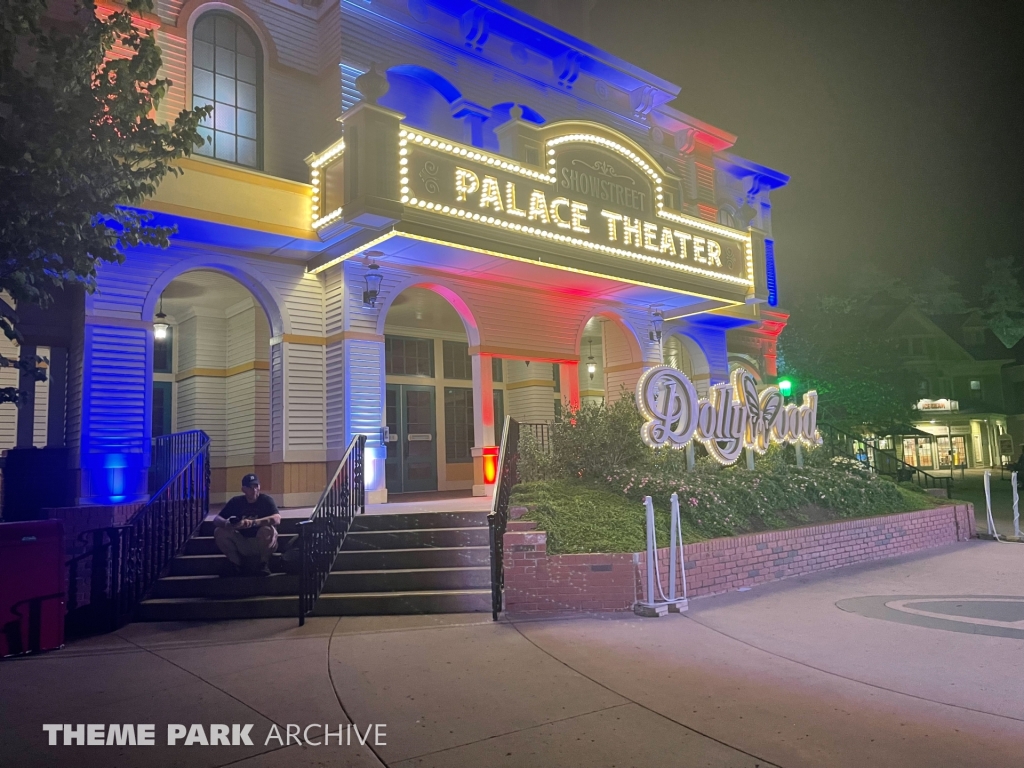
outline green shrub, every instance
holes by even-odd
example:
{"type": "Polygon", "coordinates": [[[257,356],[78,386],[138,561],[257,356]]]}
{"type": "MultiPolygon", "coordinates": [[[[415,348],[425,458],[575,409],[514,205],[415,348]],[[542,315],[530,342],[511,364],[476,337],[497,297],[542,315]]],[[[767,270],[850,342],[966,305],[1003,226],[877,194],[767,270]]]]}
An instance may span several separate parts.
{"type": "MultiPolygon", "coordinates": [[[[538,528],[547,532],[547,551],[551,554],[566,554],[588,552],[637,552],[646,549],[646,513],[642,504],[617,494],[590,486],[580,481],[552,480],[518,484],[515,488],[511,504],[528,506],[529,511],[524,518],[538,523],[538,528]]],[[[659,546],[668,546],[670,522],[668,507],[656,508],[655,525],[659,546]]],[[[689,542],[701,540],[700,534],[685,524],[683,530],[684,541],[689,542]]]]}
{"type": "Polygon", "coordinates": [[[565,410],[551,427],[549,456],[542,453],[530,435],[523,433],[520,438],[520,476],[523,480],[558,479],[589,479],[600,476],[617,467],[632,466],[642,461],[650,451],[643,443],[640,437],[641,417],[632,398],[626,395],[610,406],[586,402],[576,411],[565,410]]]}

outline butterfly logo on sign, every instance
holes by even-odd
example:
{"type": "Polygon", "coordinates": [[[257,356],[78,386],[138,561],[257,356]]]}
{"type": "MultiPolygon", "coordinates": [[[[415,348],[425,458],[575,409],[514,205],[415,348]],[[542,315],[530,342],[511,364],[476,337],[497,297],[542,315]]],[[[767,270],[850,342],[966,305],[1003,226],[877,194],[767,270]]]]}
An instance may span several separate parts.
{"type": "Polygon", "coordinates": [[[729,382],[711,386],[707,398],[698,398],[695,387],[686,375],[674,368],[662,365],[646,371],[637,384],[637,402],[645,420],[641,430],[642,440],[650,447],[684,448],[695,437],[702,442],[712,457],[722,465],[734,464],[746,447],[763,454],[771,442],[783,444],[798,441],[810,445],[820,445],[821,439],[816,428],[817,392],[804,394],[803,405],[786,405],[777,387],[769,386],[759,392],[753,376],[747,370],[735,369],[729,382]]]}

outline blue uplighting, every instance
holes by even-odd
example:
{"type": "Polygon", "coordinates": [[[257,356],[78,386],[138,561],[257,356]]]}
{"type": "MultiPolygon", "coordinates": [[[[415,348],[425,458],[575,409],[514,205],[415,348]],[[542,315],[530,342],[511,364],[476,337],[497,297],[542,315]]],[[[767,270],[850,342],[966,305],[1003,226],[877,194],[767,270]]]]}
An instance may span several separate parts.
{"type": "Polygon", "coordinates": [[[778,305],[778,293],[773,240],[765,240],[765,258],[766,274],[768,293],[768,305],[774,307],[778,305]]]}

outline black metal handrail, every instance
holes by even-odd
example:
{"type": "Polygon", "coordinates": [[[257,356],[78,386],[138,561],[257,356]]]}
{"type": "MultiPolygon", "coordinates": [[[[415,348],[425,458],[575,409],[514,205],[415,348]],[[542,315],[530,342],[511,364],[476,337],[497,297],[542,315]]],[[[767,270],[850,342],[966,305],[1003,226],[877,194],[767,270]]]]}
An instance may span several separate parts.
{"type": "Polygon", "coordinates": [[[491,565],[492,617],[495,622],[503,609],[504,572],[503,553],[503,539],[507,526],[509,505],[512,488],[518,480],[518,449],[520,429],[519,421],[506,416],[499,454],[499,463],[497,481],[492,502],[492,510],[488,516],[489,540],[491,565]]]}
{"type": "Polygon", "coordinates": [[[74,634],[113,631],[124,624],[169,563],[201,525],[209,511],[210,467],[210,438],[204,433],[197,430],[200,439],[190,444],[196,449],[191,455],[181,457],[181,464],[176,470],[126,524],[87,531],[79,535],[81,540],[93,539],[89,550],[68,560],[68,630],[74,634]],[[88,602],[81,601],[79,577],[88,568],[90,581],[88,602]]]}
{"type": "Polygon", "coordinates": [[[299,624],[304,625],[306,616],[312,612],[341,549],[346,534],[356,514],[363,514],[365,510],[364,455],[366,435],[358,435],[351,442],[333,477],[326,487],[310,519],[299,524],[299,543],[301,554],[299,601],[299,624]]]}
{"type": "Polygon", "coordinates": [[[939,488],[945,490],[947,498],[951,498],[953,482],[951,477],[934,475],[901,459],[894,453],[885,449],[879,448],[875,440],[851,434],[825,423],[818,422],[819,431],[823,438],[823,447],[828,451],[830,456],[841,456],[855,460],[874,473],[891,477],[898,482],[913,482],[923,488],[939,488]]]}
{"type": "Polygon", "coordinates": [[[544,453],[551,453],[551,438],[552,424],[548,422],[520,422],[520,426],[521,432],[529,432],[532,436],[539,450],[544,453]]]}
{"type": "Polygon", "coordinates": [[[152,495],[161,488],[186,464],[190,457],[196,454],[202,447],[204,441],[209,439],[202,430],[190,430],[156,437],[152,439],[151,458],[148,483],[149,491],[152,495]]]}

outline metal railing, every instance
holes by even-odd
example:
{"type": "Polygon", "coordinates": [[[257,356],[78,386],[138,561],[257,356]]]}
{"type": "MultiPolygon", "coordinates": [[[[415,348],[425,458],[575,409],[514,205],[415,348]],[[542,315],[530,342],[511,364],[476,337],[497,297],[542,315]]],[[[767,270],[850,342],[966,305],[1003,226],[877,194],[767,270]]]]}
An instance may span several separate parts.
{"type": "Polygon", "coordinates": [[[299,543],[301,554],[301,563],[299,597],[299,624],[304,625],[306,616],[312,612],[341,549],[346,534],[355,515],[365,513],[364,461],[365,435],[358,435],[351,442],[333,477],[325,489],[310,519],[299,524],[299,543]]]}
{"type": "Polygon", "coordinates": [[[178,454],[181,464],[127,524],[82,532],[79,537],[82,542],[90,542],[86,551],[68,560],[68,630],[71,635],[113,631],[124,624],[172,559],[198,529],[209,512],[210,462],[209,453],[210,439],[204,432],[197,431],[190,434],[188,445],[195,449],[190,455],[178,454]],[[89,581],[88,590],[80,581],[87,573],[89,581]]]}
{"type": "Polygon", "coordinates": [[[525,422],[521,422],[519,426],[522,432],[529,432],[540,451],[544,453],[550,453],[551,449],[551,434],[552,424],[548,422],[539,422],[535,423],[525,422]]]}
{"type": "Polygon", "coordinates": [[[832,456],[840,456],[855,460],[874,473],[891,477],[898,482],[912,482],[923,488],[939,488],[945,491],[947,498],[951,498],[953,482],[952,477],[935,475],[902,460],[893,452],[880,448],[874,440],[850,434],[830,425],[819,422],[818,427],[823,440],[822,446],[832,456]]]}
{"type": "Polygon", "coordinates": [[[499,454],[499,462],[497,482],[492,501],[492,510],[488,516],[489,540],[491,567],[492,617],[495,622],[503,608],[504,573],[503,562],[503,537],[507,528],[509,504],[511,492],[518,479],[518,449],[520,430],[520,424],[515,420],[506,416],[499,454]]]}
{"type": "Polygon", "coordinates": [[[203,441],[209,439],[201,429],[182,432],[159,436],[152,439],[151,457],[148,484],[150,494],[157,492],[202,446],[203,441]]]}

